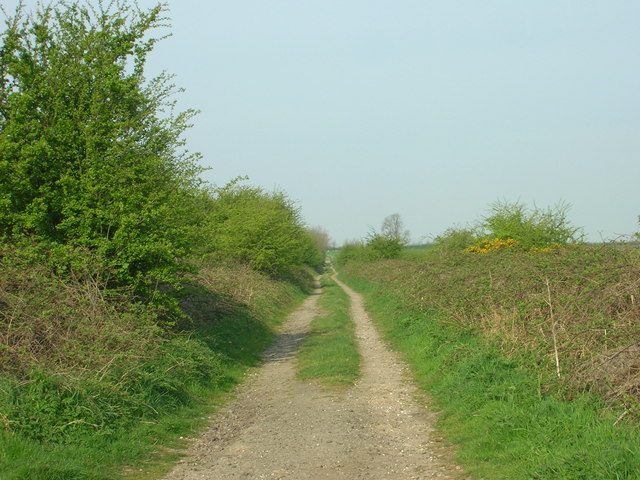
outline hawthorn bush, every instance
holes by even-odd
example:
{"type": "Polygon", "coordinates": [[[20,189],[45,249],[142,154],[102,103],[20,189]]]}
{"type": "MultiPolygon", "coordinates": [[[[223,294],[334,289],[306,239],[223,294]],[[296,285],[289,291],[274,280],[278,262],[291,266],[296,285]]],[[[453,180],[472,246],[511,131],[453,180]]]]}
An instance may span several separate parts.
{"type": "Polygon", "coordinates": [[[3,241],[18,244],[37,241],[47,253],[36,260],[53,264],[61,273],[68,272],[86,249],[98,254],[99,261],[110,271],[110,285],[132,285],[141,292],[159,281],[175,281],[179,258],[187,251],[192,216],[184,214],[199,190],[197,155],[188,153],[183,147],[181,136],[193,114],[192,110],[172,116],[170,96],[176,91],[166,74],[148,82],[144,78],[144,65],[157,39],[148,37],[163,22],[161,5],[144,13],[123,1],[93,7],[89,4],[58,2],[27,15],[22,8],[7,20],[7,28],[0,38],[0,185],[0,235],[3,241]]]}
{"type": "Polygon", "coordinates": [[[490,206],[489,214],[484,219],[481,226],[486,230],[485,238],[505,240],[513,239],[521,249],[528,250],[535,248],[544,248],[554,244],[562,245],[579,242],[582,238],[581,229],[572,225],[567,217],[569,205],[564,203],[560,203],[553,207],[528,209],[520,202],[511,203],[504,201],[497,201],[490,206]]]}
{"type": "Polygon", "coordinates": [[[306,230],[298,207],[281,192],[267,192],[258,187],[241,185],[236,181],[216,191],[209,217],[209,227],[212,241],[208,246],[209,254],[222,260],[246,263],[258,271],[276,277],[287,276],[294,267],[304,264],[319,268],[324,261],[324,254],[321,253],[317,243],[306,230]]]}

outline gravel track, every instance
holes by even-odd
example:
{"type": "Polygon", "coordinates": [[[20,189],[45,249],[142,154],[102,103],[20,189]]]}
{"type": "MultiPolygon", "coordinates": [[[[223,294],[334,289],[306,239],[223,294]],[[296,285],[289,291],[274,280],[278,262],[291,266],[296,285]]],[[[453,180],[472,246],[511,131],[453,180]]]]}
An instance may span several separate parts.
{"type": "Polygon", "coordinates": [[[362,357],[362,377],[353,388],[345,389],[326,389],[312,382],[299,381],[295,377],[295,354],[313,318],[321,313],[317,304],[320,290],[308,298],[298,310],[291,314],[280,333],[277,342],[263,354],[264,362],[238,390],[234,400],[212,417],[210,426],[189,448],[186,455],[165,480],[238,479],[351,479],[458,479],[464,477],[461,469],[451,462],[451,451],[443,446],[433,428],[434,416],[418,403],[416,388],[406,375],[406,367],[380,339],[364,309],[361,296],[338,281],[351,298],[351,312],[362,357]]]}

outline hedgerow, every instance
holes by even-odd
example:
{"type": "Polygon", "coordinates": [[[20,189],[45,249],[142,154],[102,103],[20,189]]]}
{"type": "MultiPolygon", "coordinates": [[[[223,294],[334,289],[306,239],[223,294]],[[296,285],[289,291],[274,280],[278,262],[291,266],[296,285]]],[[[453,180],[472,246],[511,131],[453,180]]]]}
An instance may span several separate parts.
{"type": "Polygon", "coordinates": [[[19,444],[28,453],[71,443],[88,448],[101,438],[115,443],[143,425],[159,423],[181,409],[206,401],[206,395],[228,388],[272,338],[272,325],[310,284],[309,266],[320,268],[325,259],[322,249],[306,229],[299,208],[283,193],[232,183],[216,190],[201,181],[200,155],[188,152],[183,136],[195,114],[193,110],[176,113],[174,95],[179,92],[166,73],[148,81],[144,66],[166,23],[166,4],[145,11],[126,1],[99,2],[59,0],[27,12],[23,5],[5,19],[6,27],[0,34],[0,313],[0,477],[5,478],[66,478],[102,478],[96,469],[84,477],[44,460],[28,465],[6,453],[19,444]]]}

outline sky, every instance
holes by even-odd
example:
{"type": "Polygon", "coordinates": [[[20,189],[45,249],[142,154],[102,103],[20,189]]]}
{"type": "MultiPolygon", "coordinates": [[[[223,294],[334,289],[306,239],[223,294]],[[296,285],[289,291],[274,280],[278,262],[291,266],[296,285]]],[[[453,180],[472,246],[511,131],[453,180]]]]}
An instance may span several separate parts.
{"type": "MultiPolygon", "coordinates": [[[[572,205],[567,216],[575,226],[583,227],[588,241],[611,240],[640,230],[640,27],[640,3],[636,0],[346,0],[170,0],[168,6],[172,36],[158,43],[146,69],[150,78],[163,70],[175,75],[175,83],[186,91],[176,98],[180,109],[194,108],[200,111],[186,137],[188,148],[203,154],[204,179],[219,186],[238,176],[249,176],[249,183],[286,192],[300,207],[307,225],[324,227],[337,245],[364,237],[372,228],[379,229],[385,216],[399,212],[415,243],[427,240],[449,228],[479,222],[495,201],[519,202],[544,209],[564,201],[572,205]]],[[[138,4],[145,9],[157,2],[142,0],[138,4]]],[[[18,1],[2,0],[11,9],[18,1]]]]}

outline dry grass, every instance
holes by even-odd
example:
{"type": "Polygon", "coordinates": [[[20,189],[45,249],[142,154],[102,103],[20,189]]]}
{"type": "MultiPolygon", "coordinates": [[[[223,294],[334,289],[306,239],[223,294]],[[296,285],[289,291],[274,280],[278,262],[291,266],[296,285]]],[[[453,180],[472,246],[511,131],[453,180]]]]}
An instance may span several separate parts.
{"type": "MultiPolygon", "coordinates": [[[[86,374],[101,377],[115,364],[130,361],[135,363],[153,355],[159,345],[170,336],[170,323],[163,322],[162,315],[167,312],[149,303],[141,303],[127,291],[107,289],[105,272],[91,271],[72,272],[62,277],[46,267],[23,258],[14,250],[5,255],[0,254],[0,372],[8,372],[19,377],[35,369],[44,368],[79,378],[86,374]]],[[[281,311],[292,303],[300,290],[287,281],[275,281],[243,264],[227,265],[200,265],[196,273],[185,279],[185,290],[179,295],[184,316],[181,329],[189,328],[191,321],[206,323],[227,314],[240,311],[253,318],[264,320],[278,316],[281,311]]]]}
{"type": "Polygon", "coordinates": [[[57,276],[45,267],[18,263],[5,264],[0,272],[0,370],[19,374],[42,367],[62,372],[73,371],[80,373],[84,371],[103,372],[121,355],[138,355],[142,352],[149,352],[159,333],[159,328],[154,324],[155,314],[149,309],[144,309],[126,294],[106,290],[99,280],[100,276],[87,274],[79,275],[72,274],[66,278],[57,276]]]}

